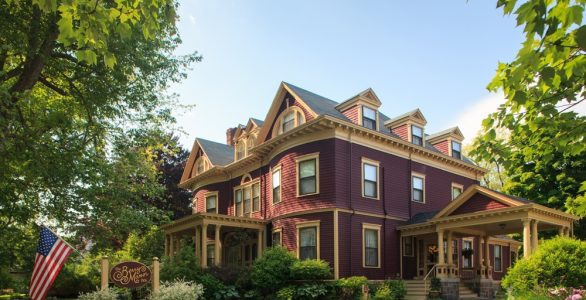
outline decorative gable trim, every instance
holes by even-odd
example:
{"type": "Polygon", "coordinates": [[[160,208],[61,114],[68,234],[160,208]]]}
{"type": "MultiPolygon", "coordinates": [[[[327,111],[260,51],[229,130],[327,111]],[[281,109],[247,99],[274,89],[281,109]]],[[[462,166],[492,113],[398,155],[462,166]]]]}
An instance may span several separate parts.
{"type": "Polygon", "coordinates": [[[384,123],[385,126],[390,129],[406,124],[411,123],[422,126],[422,127],[426,125],[427,121],[421,111],[418,108],[401,116],[391,119],[384,123]]]}
{"type": "Polygon", "coordinates": [[[431,143],[431,144],[435,144],[440,142],[444,140],[454,139],[460,142],[465,138],[459,128],[458,126],[427,136],[427,141],[431,143]]]}
{"type": "Polygon", "coordinates": [[[205,156],[210,165],[210,169],[214,167],[214,166],[209,158],[208,158],[204,148],[202,147],[197,138],[196,138],[193,145],[189,156],[186,165],[182,174],[180,182],[184,182],[189,179],[190,179],[192,172],[192,171],[195,166],[195,165],[200,148],[202,152],[202,156],[205,156]]]}
{"type": "Polygon", "coordinates": [[[368,106],[372,106],[378,109],[382,104],[382,103],[378,97],[372,89],[373,88],[369,88],[365,90],[345,101],[339,104],[335,108],[341,112],[349,108],[354,105],[362,104],[366,104],[368,106]]]}

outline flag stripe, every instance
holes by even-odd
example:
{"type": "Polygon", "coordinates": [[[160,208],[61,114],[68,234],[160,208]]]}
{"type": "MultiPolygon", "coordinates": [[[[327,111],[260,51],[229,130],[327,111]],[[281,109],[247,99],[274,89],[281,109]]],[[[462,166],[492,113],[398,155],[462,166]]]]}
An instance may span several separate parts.
{"type": "Polygon", "coordinates": [[[38,293],[38,295],[40,299],[44,299],[49,289],[56,278],[63,265],[63,263],[67,258],[71,252],[71,248],[67,247],[60,254],[58,258],[57,263],[54,268],[51,269],[53,270],[49,270],[50,273],[48,278],[41,287],[38,293]]]}
{"type": "MultiPolygon", "coordinates": [[[[31,282],[31,297],[35,297],[37,293],[38,288],[44,277],[47,269],[51,268],[54,262],[51,260],[51,256],[47,256],[42,258],[42,264],[38,271],[37,272],[36,277],[34,282],[31,282]]],[[[53,248],[50,253],[54,253],[54,251],[58,251],[61,247],[61,243],[56,243],[53,247],[53,248]]]]}
{"type": "Polygon", "coordinates": [[[39,271],[40,275],[37,282],[35,282],[34,289],[32,293],[32,298],[35,299],[43,299],[38,296],[39,292],[42,285],[47,281],[47,277],[49,273],[55,266],[56,262],[55,257],[61,254],[65,247],[63,243],[58,242],[51,251],[49,255],[45,259],[44,263],[44,267],[39,271]]]}

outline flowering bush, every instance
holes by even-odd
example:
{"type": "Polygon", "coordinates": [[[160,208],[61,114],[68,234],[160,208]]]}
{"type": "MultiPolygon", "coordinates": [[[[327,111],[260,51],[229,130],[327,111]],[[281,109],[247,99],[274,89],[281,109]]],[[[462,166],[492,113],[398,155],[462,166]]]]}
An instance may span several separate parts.
{"type": "Polygon", "coordinates": [[[96,291],[83,294],[80,295],[78,299],[81,300],[117,300],[118,296],[117,292],[112,289],[107,288],[105,289],[96,291]]]}
{"type": "Polygon", "coordinates": [[[179,280],[174,282],[166,282],[162,284],[159,291],[150,295],[149,300],[178,300],[189,299],[193,300],[202,299],[204,292],[203,285],[187,281],[179,280]]]}

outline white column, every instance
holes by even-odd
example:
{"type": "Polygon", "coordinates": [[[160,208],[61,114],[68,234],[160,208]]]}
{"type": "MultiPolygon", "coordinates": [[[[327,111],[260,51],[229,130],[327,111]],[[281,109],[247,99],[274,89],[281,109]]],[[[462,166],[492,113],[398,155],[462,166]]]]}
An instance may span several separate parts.
{"type": "Polygon", "coordinates": [[[524,257],[528,257],[530,255],[531,251],[530,229],[530,219],[524,219],[522,220],[523,224],[523,244],[524,250],[523,255],[524,257]]]}
{"type": "Polygon", "coordinates": [[[262,254],[263,246],[262,241],[263,243],[263,239],[264,231],[262,230],[258,230],[257,243],[257,258],[261,256],[262,254]]]}
{"type": "Polygon", "coordinates": [[[203,225],[202,223],[201,245],[201,267],[206,269],[207,265],[207,227],[208,225],[204,223],[203,225]]]}
{"type": "Polygon", "coordinates": [[[220,233],[221,225],[215,225],[215,244],[214,248],[215,252],[215,260],[214,262],[216,266],[220,266],[221,264],[222,259],[221,255],[222,251],[221,234],[220,233]]]}
{"type": "Polygon", "coordinates": [[[488,278],[492,278],[490,269],[491,265],[490,260],[489,236],[485,234],[484,239],[484,252],[486,272],[486,277],[488,278]]]}
{"type": "Polygon", "coordinates": [[[531,253],[535,252],[537,250],[538,246],[538,222],[537,220],[533,220],[531,224],[531,246],[532,250],[531,253]]]}
{"type": "Polygon", "coordinates": [[[438,265],[443,265],[445,264],[444,257],[444,251],[443,244],[444,236],[443,238],[444,232],[443,230],[439,230],[437,233],[438,239],[438,265]]]}

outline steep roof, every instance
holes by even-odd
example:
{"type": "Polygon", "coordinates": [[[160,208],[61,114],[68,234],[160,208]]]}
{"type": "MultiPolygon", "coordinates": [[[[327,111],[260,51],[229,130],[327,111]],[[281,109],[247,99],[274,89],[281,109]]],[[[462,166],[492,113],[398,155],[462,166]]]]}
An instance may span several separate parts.
{"type": "Polygon", "coordinates": [[[214,166],[224,166],[229,164],[234,161],[234,147],[228,145],[207,140],[199,138],[196,138],[197,142],[200,144],[208,158],[214,166]]]}
{"type": "Polygon", "coordinates": [[[336,109],[337,102],[321,96],[296,86],[286,82],[282,82],[288,87],[298,96],[318,115],[329,115],[344,120],[349,121],[349,119],[336,109]]]}
{"type": "Polygon", "coordinates": [[[258,127],[262,127],[264,123],[265,122],[258,119],[254,118],[250,118],[258,127]]]}
{"type": "Polygon", "coordinates": [[[462,138],[464,138],[460,130],[457,126],[455,126],[439,132],[426,136],[427,139],[430,140],[445,135],[452,134],[458,135],[462,138]]]}

